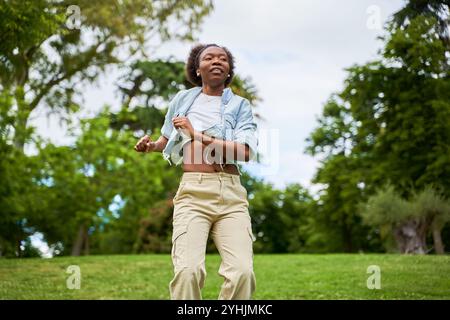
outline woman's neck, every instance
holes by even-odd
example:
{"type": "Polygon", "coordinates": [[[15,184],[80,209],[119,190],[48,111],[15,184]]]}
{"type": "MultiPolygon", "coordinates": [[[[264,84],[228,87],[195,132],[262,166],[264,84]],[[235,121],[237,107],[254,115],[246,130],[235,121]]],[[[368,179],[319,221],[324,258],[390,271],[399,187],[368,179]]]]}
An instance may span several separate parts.
{"type": "Polygon", "coordinates": [[[202,92],[207,95],[216,96],[221,96],[223,92],[224,88],[224,86],[223,84],[217,87],[213,87],[209,85],[205,84],[203,84],[202,88],[202,92]]]}

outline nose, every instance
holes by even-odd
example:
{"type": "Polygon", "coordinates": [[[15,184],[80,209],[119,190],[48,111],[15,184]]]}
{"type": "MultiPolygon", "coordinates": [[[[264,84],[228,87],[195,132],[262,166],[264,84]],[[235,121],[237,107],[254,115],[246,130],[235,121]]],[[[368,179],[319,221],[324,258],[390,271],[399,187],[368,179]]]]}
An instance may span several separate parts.
{"type": "Polygon", "coordinates": [[[216,57],[215,59],[214,57],[212,64],[215,64],[218,65],[216,64],[221,65],[222,64],[220,58],[216,57]]]}

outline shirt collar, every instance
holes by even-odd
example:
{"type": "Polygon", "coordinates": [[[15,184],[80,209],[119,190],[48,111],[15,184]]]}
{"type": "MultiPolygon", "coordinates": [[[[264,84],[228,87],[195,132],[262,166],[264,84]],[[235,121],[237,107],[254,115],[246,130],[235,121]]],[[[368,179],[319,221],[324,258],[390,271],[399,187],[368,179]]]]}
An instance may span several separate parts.
{"type": "MultiPolygon", "coordinates": [[[[221,100],[224,105],[227,105],[233,96],[233,93],[231,89],[232,88],[226,87],[223,91],[222,95],[221,100]]],[[[194,88],[195,90],[195,97],[196,97],[201,93],[202,89],[202,87],[198,87],[200,86],[194,88]]]]}

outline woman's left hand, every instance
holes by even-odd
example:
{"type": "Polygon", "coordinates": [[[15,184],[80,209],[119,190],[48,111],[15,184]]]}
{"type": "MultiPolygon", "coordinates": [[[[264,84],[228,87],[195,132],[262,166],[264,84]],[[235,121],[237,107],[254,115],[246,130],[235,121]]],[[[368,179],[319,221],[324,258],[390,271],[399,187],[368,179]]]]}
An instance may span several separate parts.
{"type": "Polygon", "coordinates": [[[180,128],[183,132],[191,138],[195,137],[194,136],[194,129],[190,121],[187,117],[176,117],[172,119],[173,124],[176,129],[180,128]]]}

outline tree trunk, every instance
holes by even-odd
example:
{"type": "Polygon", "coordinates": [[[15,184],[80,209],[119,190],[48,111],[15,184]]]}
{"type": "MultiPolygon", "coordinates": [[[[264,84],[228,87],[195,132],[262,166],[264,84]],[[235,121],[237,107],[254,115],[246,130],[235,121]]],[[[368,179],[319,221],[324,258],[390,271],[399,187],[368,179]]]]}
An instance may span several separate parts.
{"type": "Polygon", "coordinates": [[[85,229],[84,225],[81,225],[79,228],[77,236],[73,246],[71,255],[74,256],[80,256],[82,251],[83,245],[85,241],[85,229]]]}
{"type": "Polygon", "coordinates": [[[427,228],[422,221],[411,220],[397,227],[394,232],[394,236],[396,240],[399,249],[401,253],[408,254],[427,254],[426,241],[426,232],[427,228]]]}
{"type": "Polygon", "coordinates": [[[21,239],[18,239],[16,242],[17,248],[16,246],[17,250],[17,256],[19,259],[22,255],[21,244],[21,239]]]}
{"type": "Polygon", "coordinates": [[[435,227],[434,227],[432,231],[434,246],[436,254],[444,254],[445,252],[443,242],[442,243],[441,231],[439,228],[435,227]]]}
{"type": "Polygon", "coordinates": [[[23,152],[25,143],[29,134],[27,131],[27,125],[31,111],[28,104],[26,103],[25,96],[25,92],[22,86],[18,86],[15,91],[14,94],[16,101],[18,110],[14,126],[14,133],[13,142],[15,147],[19,150],[23,152]]]}
{"type": "Polygon", "coordinates": [[[344,225],[343,230],[343,235],[344,251],[347,253],[352,253],[353,251],[353,246],[351,230],[349,226],[344,225]]]}
{"type": "Polygon", "coordinates": [[[88,231],[89,230],[85,229],[84,238],[84,253],[85,255],[89,255],[89,240],[88,231]]]}

